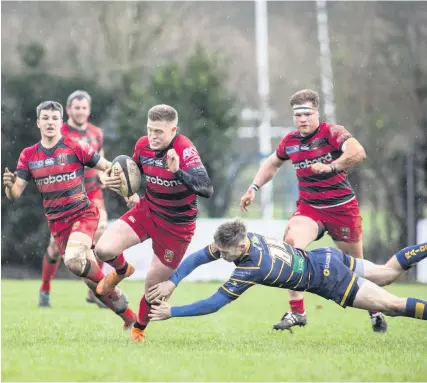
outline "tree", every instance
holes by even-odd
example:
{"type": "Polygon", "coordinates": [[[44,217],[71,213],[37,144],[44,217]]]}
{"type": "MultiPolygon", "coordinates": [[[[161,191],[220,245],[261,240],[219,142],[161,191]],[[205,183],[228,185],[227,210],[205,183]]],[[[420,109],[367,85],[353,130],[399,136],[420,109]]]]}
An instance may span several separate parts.
{"type": "Polygon", "coordinates": [[[230,154],[233,137],[238,129],[238,119],[236,105],[236,97],[225,88],[226,74],[223,62],[216,56],[211,56],[202,46],[198,46],[182,68],[177,62],[168,63],[156,70],[145,92],[134,82],[129,88],[127,96],[123,98],[119,111],[115,117],[118,125],[117,131],[120,135],[120,145],[128,147],[128,154],[133,148],[136,138],[144,134],[147,110],[153,105],[161,103],[169,104],[175,107],[179,114],[179,128],[183,134],[188,135],[198,149],[214,185],[215,193],[210,200],[200,199],[210,217],[216,217],[223,216],[229,206],[229,198],[234,178],[227,172],[234,160],[230,154]]]}

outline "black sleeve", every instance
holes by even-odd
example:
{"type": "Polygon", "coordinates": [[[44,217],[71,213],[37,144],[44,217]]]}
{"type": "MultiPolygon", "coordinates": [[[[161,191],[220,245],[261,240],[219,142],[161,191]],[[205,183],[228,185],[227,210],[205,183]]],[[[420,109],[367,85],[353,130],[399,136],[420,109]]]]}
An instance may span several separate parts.
{"type": "Polygon", "coordinates": [[[207,198],[210,198],[213,194],[214,190],[210,179],[204,166],[196,166],[198,167],[189,168],[186,172],[179,168],[175,175],[188,189],[192,191],[197,195],[207,198]]]}

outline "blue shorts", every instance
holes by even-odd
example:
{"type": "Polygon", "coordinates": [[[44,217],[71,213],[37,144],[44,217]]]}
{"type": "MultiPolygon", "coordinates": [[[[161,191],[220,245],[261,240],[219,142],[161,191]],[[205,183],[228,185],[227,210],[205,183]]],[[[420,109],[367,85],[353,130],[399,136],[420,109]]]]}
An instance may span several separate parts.
{"type": "Polygon", "coordinates": [[[351,306],[358,291],[358,276],[354,273],[355,263],[354,258],[335,248],[327,247],[306,252],[307,258],[309,259],[310,277],[309,287],[306,291],[319,295],[326,299],[334,301],[343,307],[351,306]]]}

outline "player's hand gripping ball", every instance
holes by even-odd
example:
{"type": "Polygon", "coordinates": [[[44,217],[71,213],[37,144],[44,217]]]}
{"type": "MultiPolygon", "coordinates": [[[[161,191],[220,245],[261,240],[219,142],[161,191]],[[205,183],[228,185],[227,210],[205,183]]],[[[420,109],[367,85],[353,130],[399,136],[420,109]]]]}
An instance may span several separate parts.
{"type": "Polygon", "coordinates": [[[120,176],[121,182],[119,193],[121,195],[124,197],[129,197],[135,194],[139,189],[141,182],[141,173],[137,165],[132,158],[124,155],[120,155],[112,161],[111,176],[120,176]]]}

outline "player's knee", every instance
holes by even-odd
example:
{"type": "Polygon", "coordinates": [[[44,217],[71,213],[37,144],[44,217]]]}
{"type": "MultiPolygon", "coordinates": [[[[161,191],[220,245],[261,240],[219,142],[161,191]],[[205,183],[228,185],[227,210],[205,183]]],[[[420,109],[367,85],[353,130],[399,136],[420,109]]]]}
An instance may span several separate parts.
{"type": "Polygon", "coordinates": [[[87,247],[83,244],[68,246],[65,252],[64,261],[65,266],[73,273],[78,276],[84,275],[87,267],[89,263],[87,261],[86,257],[87,247]]]}
{"type": "Polygon", "coordinates": [[[46,253],[49,260],[51,260],[53,261],[49,263],[56,263],[59,257],[59,252],[55,244],[50,243],[47,249],[46,253]]]}
{"type": "Polygon", "coordinates": [[[98,258],[102,261],[107,261],[113,259],[118,254],[114,254],[114,253],[109,246],[102,241],[99,241],[96,245],[94,251],[95,254],[97,258],[98,258]]]}

